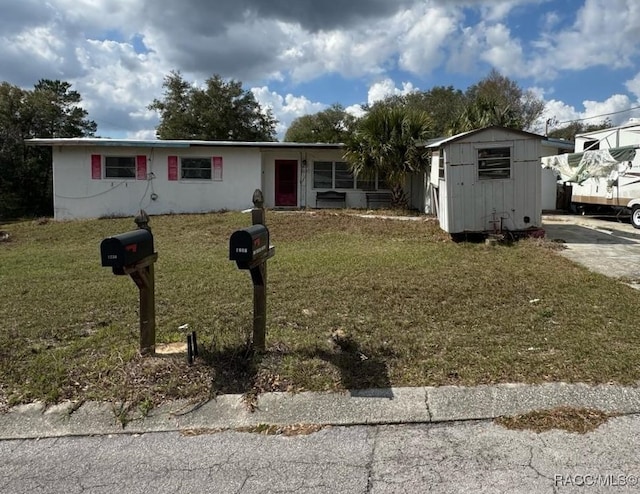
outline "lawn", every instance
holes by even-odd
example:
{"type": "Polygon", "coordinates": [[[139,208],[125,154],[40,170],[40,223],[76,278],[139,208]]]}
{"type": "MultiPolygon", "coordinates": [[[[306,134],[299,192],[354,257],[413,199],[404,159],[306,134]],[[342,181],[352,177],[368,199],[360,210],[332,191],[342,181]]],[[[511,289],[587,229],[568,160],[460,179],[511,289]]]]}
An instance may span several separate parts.
{"type": "Polygon", "coordinates": [[[510,246],[452,242],[430,218],[407,221],[355,217],[341,212],[268,212],[267,220],[277,255],[268,264],[267,352],[256,356],[246,347],[252,324],[252,287],[248,271],[240,271],[228,258],[228,238],[233,231],[250,224],[250,215],[233,213],[152,217],[151,224],[159,257],[156,267],[157,343],[184,342],[187,330],[178,329],[184,324],[197,333],[201,355],[191,367],[182,356],[138,356],[138,291],[132,280],[100,266],[99,244],[102,238],[134,228],[132,218],[67,222],[29,221],[0,225],[11,239],[0,243],[0,402],[1,406],[40,400],[50,402],[93,399],[118,401],[147,407],[172,398],[204,399],[225,391],[251,394],[274,390],[328,390],[394,386],[562,381],[637,383],[640,378],[640,331],[635,317],[640,313],[640,293],[619,282],[591,272],[560,256],[552,243],[532,239],[510,246]]]}

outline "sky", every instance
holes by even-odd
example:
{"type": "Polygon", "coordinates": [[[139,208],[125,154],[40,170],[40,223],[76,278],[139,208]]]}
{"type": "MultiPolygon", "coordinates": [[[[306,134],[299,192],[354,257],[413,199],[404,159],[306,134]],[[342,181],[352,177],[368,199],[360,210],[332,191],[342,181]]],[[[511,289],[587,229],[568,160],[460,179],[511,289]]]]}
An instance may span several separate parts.
{"type": "Polygon", "coordinates": [[[550,128],[579,118],[595,124],[607,114],[615,126],[640,117],[640,11],[639,0],[180,0],[0,0],[0,80],[29,89],[41,79],[57,79],[69,82],[83,97],[82,105],[98,125],[97,137],[153,139],[159,116],[146,108],[156,98],[161,98],[163,80],[170,71],[179,71],[191,84],[200,85],[214,74],[241,82],[264,108],[270,108],[278,121],[277,132],[280,140],[294,118],[318,112],[337,102],[356,115],[362,115],[362,106],[391,95],[449,85],[464,91],[494,69],[518,83],[523,90],[531,90],[546,102],[545,112],[533,130],[544,134],[546,121],[550,128]]]}

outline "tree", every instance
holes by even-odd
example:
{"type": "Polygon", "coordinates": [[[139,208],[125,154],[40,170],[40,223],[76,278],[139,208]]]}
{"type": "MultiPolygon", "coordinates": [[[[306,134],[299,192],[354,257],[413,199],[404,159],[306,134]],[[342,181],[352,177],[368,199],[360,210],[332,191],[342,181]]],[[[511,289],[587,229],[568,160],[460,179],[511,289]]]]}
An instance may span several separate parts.
{"type": "Polygon", "coordinates": [[[406,207],[407,199],[402,188],[407,174],[428,170],[429,154],[421,143],[432,135],[432,120],[426,112],[403,107],[379,106],[370,110],[358,123],[356,130],[346,144],[345,157],[355,175],[370,179],[377,174],[386,178],[392,190],[392,202],[395,207],[406,207]]]}
{"type": "Polygon", "coordinates": [[[162,139],[227,140],[236,141],[274,141],[276,135],[275,128],[276,122],[270,110],[264,110],[250,91],[243,90],[240,82],[233,80],[226,81],[216,74],[206,80],[204,88],[199,88],[186,82],[179,72],[173,71],[163,81],[164,94],[162,99],[154,99],[148,108],[159,112],[161,121],[156,130],[157,138],[162,139]]]}
{"type": "Polygon", "coordinates": [[[381,106],[398,107],[403,107],[426,112],[430,116],[432,123],[432,132],[434,136],[443,136],[448,135],[452,127],[452,123],[462,112],[466,104],[466,97],[462,91],[451,86],[436,86],[426,91],[414,91],[405,95],[394,95],[373,104],[371,108],[375,108],[381,106]]]}
{"type": "Polygon", "coordinates": [[[465,93],[466,103],[464,110],[453,123],[452,130],[456,133],[492,125],[497,125],[524,130],[531,129],[535,122],[544,111],[545,103],[531,91],[523,91],[516,82],[502,75],[493,68],[486,77],[477,83],[469,87],[465,93]]]}
{"type": "Polygon", "coordinates": [[[460,133],[490,126],[497,126],[520,129],[521,127],[521,121],[515,109],[508,105],[504,106],[493,100],[488,100],[483,97],[477,97],[475,100],[468,102],[459,115],[452,121],[449,134],[454,135],[460,133]]]}
{"type": "Polygon", "coordinates": [[[354,116],[346,112],[343,106],[339,104],[335,104],[327,109],[317,113],[309,115],[305,115],[294,120],[285,134],[284,141],[313,143],[317,142],[332,143],[342,143],[346,141],[353,130],[356,120],[354,116]]]}
{"type": "Polygon", "coordinates": [[[606,119],[594,124],[585,124],[584,122],[578,121],[572,122],[565,126],[552,130],[548,132],[548,137],[570,140],[571,141],[575,140],[575,136],[578,134],[604,129],[611,128],[612,124],[611,119],[607,118],[606,119]]]}
{"type": "Polygon", "coordinates": [[[50,215],[52,211],[52,169],[50,148],[26,147],[24,139],[36,137],[48,138],[55,137],[79,137],[93,135],[97,127],[95,122],[87,119],[88,113],[80,107],[81,97],[79,93],[71,89],[71,84],[56,80],[43,79],[38,82],[31,91],[22,89],[6,82],[0,83],[0,217],[13,217],[27,215],[50,215]]]}

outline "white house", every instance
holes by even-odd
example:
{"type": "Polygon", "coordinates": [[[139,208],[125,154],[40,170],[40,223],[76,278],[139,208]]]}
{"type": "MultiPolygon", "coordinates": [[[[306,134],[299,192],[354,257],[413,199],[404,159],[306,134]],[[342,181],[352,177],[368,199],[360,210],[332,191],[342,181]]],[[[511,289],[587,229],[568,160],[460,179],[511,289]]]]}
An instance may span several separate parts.
{"type": "Polygon", "coordinates": [[[133,215],[141,208],[152,214],[205,212],[226,209],[239,211],[253,206],[251,200],[255,189],[262,189],[265,199],[265,206],[271,208],[295,208],[323,206],[366,207],[366,193],[386,189],[382,180],[364,181],[354,178],[343,158],[343,145],[320,143],[310,144],[271,142],[237,142],[158,140],[117,140],[94,138],[53,139],[29,139],[29,145],[52,146],[53,169],[54,218],[60,220],[67,219],[133,215]],[[317,203],[317,193],[338,190],[345,200],[331,203],[317,203]]]}
{"type": "MultiPolygon", "coordinates": [[[[431,169],[426,186],[425,210],[437,215],[442,229],[452,234],[468,233],[519,232],[541,228],[542,196],[542,180],[541,157],[548,154],[555,154],[569,145],[561,141],[550,140],[543,136],[523,131],[493,126],[429,141],[425,145],[432,153],[431,169]]],[[[553,195],[555,199],[555,179],[553,185],[553,195]]]]}

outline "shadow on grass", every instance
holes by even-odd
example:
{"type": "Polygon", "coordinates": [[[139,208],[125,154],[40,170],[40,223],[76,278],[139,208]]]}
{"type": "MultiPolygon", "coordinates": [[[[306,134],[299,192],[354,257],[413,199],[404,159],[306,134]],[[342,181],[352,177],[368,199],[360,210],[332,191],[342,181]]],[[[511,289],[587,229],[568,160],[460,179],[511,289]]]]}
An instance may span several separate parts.
{"type": "Polygon", "coordinates": [[[354,353],[341,351],[335,353],[323,350],[319,350],[309,356],[321,359],[333,365],[339,370],[341,377],[341,385],[350,392],[351,396],[394,399],[386,363],[369,354],[358,352],[354,353]]]}
{"type": "Polygon", "coordinates": [[[389,348],[364,349],[350,338],[338,342],[330,349],[316,348],[312,350],[290,351],[286,346],[279,344],[271,345],[265,353],[255,352],[248,343],[218,350],[206,351],[202,356],[213,372],[212,383],[212,394],[243,394],[250,402],[261,393],[275,391],[286,391],[299,388],[300,383],[293,382],[280,376],[280,364],[285,355],[297,357],[300,366],[304,367],[306,361],[317,359],[324,361],[336,368],[340,374],[339,388],[349,390],[352,396],[394,399],[385,359],[395,356],[389,348]]]}
{"type": "Polygon", "coordinates": [[[349,390],[352,396],[386,398],[393,399],[394,395],[391,386],[386,359],[394,357],[394,353],[388,348],[381,347],[375,348],[363,348],[354,338],[335,332],[331,339],[332,346],[331,350],[317,349],[312,352],[306,352],[302,355],[307,358],[318,358],[332,365],[340,371],[340,383],[343,388],[349,390]]]}
{"type": "Polygon", "coordinates": [[[242,344],[237,346],[220,349],[205,350],[202,355],[205,361],[213,369],[212,386],[213,394],[244,394],[252,391],[255,386],[256,379],[262,358],[262,354],[254,352],[250,345],[246,344],[242,344]]]}

